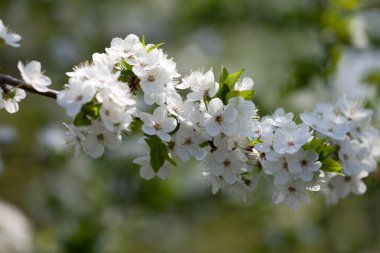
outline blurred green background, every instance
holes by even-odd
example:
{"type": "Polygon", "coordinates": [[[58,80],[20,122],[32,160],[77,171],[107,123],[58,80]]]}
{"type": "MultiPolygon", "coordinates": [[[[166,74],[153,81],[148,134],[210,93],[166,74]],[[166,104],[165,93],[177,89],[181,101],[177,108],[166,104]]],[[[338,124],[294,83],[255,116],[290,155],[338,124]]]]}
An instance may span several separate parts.
{"type": "MultiPolygon", "coordinates": [[[[296,211],[273,204],[268,190],[263,185],[246,203],[225,193],[213,195],[201,177],[201,167],[194,162],[184,163],[172,169],[172,176],[164,181],[157,179],[146,181],[138,176],[138,167],[130,162],[144,152],[136,144],[139,136],[130,136],[121,150],[108,152],[102,159],[92,160],[83,155],[77,159],[61,148],[63,121],[69,121],[60,107],[52,100],[31,94],[20,105],[20,112],[14,115],[0,111],[0,127],[13,126],[18,135],[0,142],[0,152],[6,168],[0,177],[0,199],[19,208],[17,217],[8,216],[0,209],[0,253],[27,252],[52,253],[194,252],[380,252],[380,176],[379,171],[367,179],[368,189],[364,196],[350,196],[335,206],[327,207],[321,194],[312,195],[312,203],[296,211]],[[4,229],[6,222],[14,231],[14,237],[4,229]]],[[[64,0],[0,0],[0,19],[23,37],[20,48],[0,47],[0,72],[18,77],[17,61],[39,60],[53,82],[53,88],[60,89],[67,79],[64,73],[70,71],[74,65],[90,58],[93,52],[103,52],[113,37],[125,37],[128,33],[144,34],[147,41],[153,43],[166,42],[163,48],[177,63],[177,67],[183,76],[193,70],[213,68],[218,75],[221,63],[233,72],[244,67],[245,75],[253,78],[257,92],[254,100],[263,116],[281,106],[287,111],[301,112],[313,108],[318,101],[331,101],[344,93],[363,96],[374,109],[380,108],[379,96],[380,74],[380,2],[352,0],[259,0],[255,1],[243,0],[142,0],[138,1],[64,0]]],[[[378,127],[380,110],[375,110],[378,127]]]]}

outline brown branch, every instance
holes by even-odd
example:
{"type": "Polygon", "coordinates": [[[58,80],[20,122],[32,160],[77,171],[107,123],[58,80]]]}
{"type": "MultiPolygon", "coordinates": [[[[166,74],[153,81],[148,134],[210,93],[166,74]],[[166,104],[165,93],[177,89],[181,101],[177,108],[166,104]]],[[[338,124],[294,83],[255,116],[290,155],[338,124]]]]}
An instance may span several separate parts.
{"type": "Polygon", "coordinates": [[[30,85],[26,84],[22,81],[11,76],[7,75],[0,74],[0,86],[7,85],[22,89],[28,92],[47,97],[54,99],[58,99],[57,98],[58,91],[49,89],[47,92],[42,92],[38,91],[35,89],[30,85]]]}

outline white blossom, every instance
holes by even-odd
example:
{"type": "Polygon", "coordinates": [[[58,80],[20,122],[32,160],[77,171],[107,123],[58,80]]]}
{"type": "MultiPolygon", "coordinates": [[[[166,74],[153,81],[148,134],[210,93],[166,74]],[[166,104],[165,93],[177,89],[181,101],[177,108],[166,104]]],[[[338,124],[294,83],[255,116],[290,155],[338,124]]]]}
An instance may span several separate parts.
{"type": "Polygon", "coordinates": [[[21,36],[15,33],[9,32],[7,28],[8,27],[5,27],[1,19],[0,20],[0,45],[4,43],[9,45],[13,47],[18,47],[21,45],[18,43],[21,39],[21,36]]]}
{"type": "Polygon", "coordinates": [[[234,91],[238,92],[248,90],[252,90],[253,88],[254,82],[251,78],[245,77],[241,80],[239,80],[235,83],[234,87],[234,91]]]}
{"type": "Polygon", "coordinates": [[[222,101],[218,98],[213,98],[209,103],[207,113],[205,111],[203,124],[205,128],[207,133],[211,136],[215,136],[222,132],[229,136],[234,134],[238,131],[235,121],[238,115],[238,113],[234,106],[230,104],[226,106],[224,106],[222,101]]]}
{"type": "Polygon", "coordinates": [[[313,178],[314,173],[318,171],[322,165],[318,160],[318,155],[319,154],[314,151],[310,150],[305,151],[301,149],[296,153],[291,156],[287,159],[288,163],[288,167],[290,172],[299,176],[302,181],[306,182],[310,182],[313,178]]]}
{"type": "Polygon", "coordinates": [[[217,93],[219,88],[219,84],[214,80],[214,75],[211,68],[208,72],[204,73],[197,71],[193,72],[182,80],[182,84],[176,86],[176,88],[183,89],[191,88],[191,92],[187,96],[188,100],[196,101],[203,100],[204,97],[213,97],[217,93]]]}
{"type": "Polygon", "coordinates": [[[106,130],[100,122],[96,121],[92,121],[91,125],[88,129],[88,133],[84,142],[84,148],[85,152],[89,154],[93,158],[99,158],[104,152],[106,147],[112,149],[116,149],[120,148],[121,144],[121,135],[111,131],[106,130]]]}
{"type": "Polygon", "coordinates": [[[186,124],[182,124],[176,134],[174,150],[176,154],[180,159],[185,161],[189,160],[192,155],[198,160],[204,159],[206,155],[206,151],[200,147],[200,143],[201,144],[206,141],[202,134],[197,131],[191,126],[186,124]]]}
{"type": "Polygon", "coordinates": [[[48,77],[42,74],[41,69],[41,63],[37,61],[32,61],[28,63],[25,66],[20,60],[18,63],[18,68],[24,81],[35,89],[40,92],[46,92],[49,90],[47,86],[51,85],[51,79],[48,77]]]}
{"type": "Polygon", "coordinates": [[[305,188],[305,183],[299,180],[295,180],[283,185],[277,186],[274,190],[272,195],[272,199],[275,204],[285,204],[289,207],[295,210],[299,209],[302,203],[309,203],[310,199],[308,194],[305,188]]]}
{"type": "Polygon", "coordinates": [[[68,131],[66,131],[65,136],[66,145],[69,149],[70,148],[74,147],[75,153],[75,157],[78,157],[80,154],[81,150],[82,150],[84,145],[85,137],[81,131],[73,125],[68,125],[65,123],[63,123],[65,127],[66,127],[68,131]]]}
{"type": "Polygon", "coordinates": [[[280,127],[285,127],[293,123],[293,113],[285,113],[285,112],[283,108],[279,108],[277,109],[276,109],[272,116],[274,125],[280,127]]]}
{"type": "Polygon", "coordinates": [[[166,141],[170,141],[171,137],[169,133],[173,131],[177,125],[177,123],[175,119],[171,117],[168,117],[166,108],[162,107],[159,107],[154,110],[153,114],[152,114],[141,112],[139,114],[140,118],[143,122],[142,130],[147,134],[150,135],[157,135],[161,140],[166,141]]]}
{"type": "Polygon", "coordinates": [[[133,160],[133,163],[140,165],[140,176],[145,179],[147,180],[151,179],[156,175],[162,179],[166,179],[170,174],[170,170],[168,168],[168,164],[166,161],[164,164],[159,170],[156,174],[150,164],[150,158],[147,156],[143,156],[145,157],[140,157],[133,160]]]}
{"type": "Polygon", "coordinates": [[[261,162],[264,172],[270,175],[273,175],[274,177],[273,181],[275,185],[284,185],[291,181],[292,177],[289,171],[289,167],[288,162],[285,156],[281,156],[278,160],[272,161],[265,160],[261,162]]]}
{"type": "Polygon", "coordinates": [[[0,88],[0,109],[5,108],[6,111],[13,114],[14,113],[18,112],[19,108],[19,107],[18,103],[27,96],[24,90],[16,88],[7,85],[4,87],[0,88]]]}
{"type": "Polygon", "coordinates": [[[73,78],[69,80],[69,84],[67,85],[66,89],[59,92],[57,98],[57,103],[61,106],[65,108],[68,116],[73,117],[80,112],[82,106],[86,103],[90,102],[94,96],[96,91],[96,87],[89,82],[81,82],[78,80],[73,78]]]}
{"type": "Polygon", "coordinates": [[[312,139],[312,132],[309,131],[309,127],[306,125],[301,125],[295,128],[281,128],[275,131],[273,147],[276,152],[280,154],[286,154],[284,153],[292,154],[296,153],[302,146],[312,139]]]}
{"type": "Polygon", "coordinates": [[[247,163],[246,165],[247,157],[239,150],[228,151],[223,149],[219,149],[213,153],[210,157],[209,161],[210,171],[213,175],[218,176],[222,176],[227,183],[232,184],[237,180],[237,175],[242,173],[247,170],[247,163]]]}
{"type": "Polygon", "coordinates": [[[111,47],[105,49],[108,54],[113,57],[115,57],[115,61],[120,62],[122,58],[128,58],[132,57],[137,50],[140,49],[140,42],[139,38],[135,35],[133,34],[129,34],[125,39],[117,38],[113,38],[111,42],[111,47]]]}

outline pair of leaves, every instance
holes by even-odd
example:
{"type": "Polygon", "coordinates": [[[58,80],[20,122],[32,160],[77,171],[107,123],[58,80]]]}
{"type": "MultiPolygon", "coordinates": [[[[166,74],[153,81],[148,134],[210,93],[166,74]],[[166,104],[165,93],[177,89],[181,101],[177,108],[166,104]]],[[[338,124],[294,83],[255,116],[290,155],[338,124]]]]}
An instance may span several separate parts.
{"type": "Polygon", "coordinates": [[[222,68],[222,72],[219,79],[219,89],[216,95],[214,96],[219,98],[225,103],[223,104],[227,104],[229,99],[238,96],[243,98],[246,100],[252,100],[255,92],[256,91],[252,90],[236,91],[234,88],[235,84],[244,71],[244,69],[242,69],[237,72],[236,72],[229,74],[227,70],[223,65],[222,68]]]}
{"type": "Polygon", "coordinates": [[[337,161],[331,158],[329,158],[335,151],[335,147],[324,142],[328,139],[326,138],[320,138],[314,137],[314,139],[308,143],[303,146],[304,151],[305,150],[312,150],[318,153],[319,157],[319,161],[322,163],[321,170],[327,172],[333,172],[338,174],[342,174],[340,172],[343,168],[341,164],[337,161]]]}
{"type": "MultiPolygon", "coordinates": [[[[153,50],[160,47],[161,46],[165,44],[165,42],[160,42],[162,43],[159,43],[155,45],[148,48],[147,51],[148,53],[153,50]]],[[[144,48],[146,48],[146,44],[145,37],[143,34],[142,37],[141,41],[140,41],[144,48]]]]}
{"type": "Polygon", "coordinates": [[[94,119],[98,119],[100,116],[99,111],[102,105],[103,104],[94,104],[93,102],[89,102],[89,103],[83,105],[80,112],[78,113],[74,119],[74,125],[77,126],[86,126],[91,125],[91,120],[94,119]]]}
{"type": "Polygon", "coordinates": [[[146,142],[150,148],[150,164],[154,171],[158,172],[160,168],[164,165],[165,161],[166,160],[175,166],[177,166],[170,153],[168,148],[166,144],[162,142],[162,140],[157,136],[144,135],[148,138],[144,138],[146,142]]]}

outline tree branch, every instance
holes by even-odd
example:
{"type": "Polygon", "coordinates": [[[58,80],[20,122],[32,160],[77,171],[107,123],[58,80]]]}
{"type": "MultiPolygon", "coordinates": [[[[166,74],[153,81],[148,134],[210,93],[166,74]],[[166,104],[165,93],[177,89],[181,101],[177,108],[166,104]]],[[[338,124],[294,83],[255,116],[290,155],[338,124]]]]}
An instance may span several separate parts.
{"type": "Polygon", "coordinates": [[[40,92],[35,89],[30,85],[26,84],[22,81],[11,76],[7,75],[0,74],[0,85],[7,85],[22,89],[28,92],[47,97],[54,99],[58,99],[57,98],[58,91],[54,90],[51,90],[51,89],[46,92],[40,92]]]}

